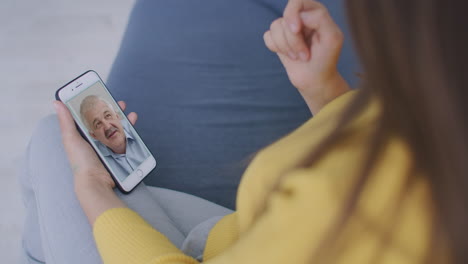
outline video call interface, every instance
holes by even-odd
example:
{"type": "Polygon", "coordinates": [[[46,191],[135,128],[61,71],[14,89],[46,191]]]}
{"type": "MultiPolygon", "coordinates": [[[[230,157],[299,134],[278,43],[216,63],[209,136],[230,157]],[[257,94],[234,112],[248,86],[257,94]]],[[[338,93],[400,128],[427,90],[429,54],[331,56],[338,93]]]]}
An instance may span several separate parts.
{"type": "Polygon", "coordinates": [[[102,159],[115,177],[122,182],[147,159],[150,155],[148,150],[123,113],[104,87],[102,83],[98,81],[65,103],[80,122],[80,126],[90,142],[92,142],[95,148],[100,154],[102,159]]]}

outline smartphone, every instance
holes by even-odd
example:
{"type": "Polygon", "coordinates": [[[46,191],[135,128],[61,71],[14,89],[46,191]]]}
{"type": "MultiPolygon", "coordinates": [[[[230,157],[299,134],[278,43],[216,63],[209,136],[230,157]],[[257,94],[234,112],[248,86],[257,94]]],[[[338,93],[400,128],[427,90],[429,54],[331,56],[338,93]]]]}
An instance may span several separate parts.
{"type": "Polygon", "coordinates": [[[82,74],[57,90],[55,97],[64,103],[70,111],[81,134],[91,145],[114,180],[118,188],[124,193],[129,193],[151,172],[156,168],[156,160],[106,87],[103,81],[95,71],[90,70],[82,74]]]}

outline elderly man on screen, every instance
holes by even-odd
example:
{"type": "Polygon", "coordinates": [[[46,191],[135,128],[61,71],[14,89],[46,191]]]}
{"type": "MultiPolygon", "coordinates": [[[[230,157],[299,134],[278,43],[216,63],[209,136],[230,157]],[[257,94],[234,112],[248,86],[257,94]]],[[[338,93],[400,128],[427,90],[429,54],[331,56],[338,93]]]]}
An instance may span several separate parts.
{"type": "Polygon", "coordinates": [[[114,109],[113,105],[102,98],[94,95],[91,95],[84,98],[80,105],[80,112],[81,118],[88,130],[89,135],[94,139],[97,146],[109,165],[115,175],[119,180],[123,180],[141,164],[149,155],[149,153],[130,128],[130,124],[114,109]]]}

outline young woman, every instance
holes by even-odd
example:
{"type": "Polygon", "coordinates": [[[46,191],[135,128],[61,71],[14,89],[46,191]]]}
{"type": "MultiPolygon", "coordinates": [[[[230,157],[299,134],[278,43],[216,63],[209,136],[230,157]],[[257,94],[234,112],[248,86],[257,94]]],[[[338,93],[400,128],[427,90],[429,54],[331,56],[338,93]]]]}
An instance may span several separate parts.
{"type": "MultiPolygon", "coordinates": [[[[468,60],[465,11],[467,6],[463,1],[445,0],[348,0],[348,11],[355,42],[363,67],[361,89],[352,92],[335,68],[344,37],[323,5],[313,0],[290,0],[283,17],[274,22],[264,36],[267,47],[278,54],[292,82],[302,94],[314,117],[294,132],[260,152],[246,171],[238,192],[237,211],[224,217],[211,228],[204,249],[203,262],[215,263],[468,263],[468,239],[462,230],[468,219],[468,166],[465,160],[468,156],[466,91],[468,79],[463,71],[468,60]]],[[[65,148],[74,174],[76,195],[92,226],[97,246],[104,263],[197,263],[195,259],[186,255],[168,240],[169,234],[156,230],[123,202],[113,191],[114,183],[90,147],[79,135],[71,117],[63,104],[55,102],[65,148]]]]}

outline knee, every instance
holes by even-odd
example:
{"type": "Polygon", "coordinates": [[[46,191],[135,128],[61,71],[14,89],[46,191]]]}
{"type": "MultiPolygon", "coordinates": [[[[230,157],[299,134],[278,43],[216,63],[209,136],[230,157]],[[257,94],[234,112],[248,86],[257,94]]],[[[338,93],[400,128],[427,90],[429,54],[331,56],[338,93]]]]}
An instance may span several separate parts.
{"type": "Polygon", "coordinates": [[[58,120],[56,115],[49,115],[39,121],[31,137],[26,153],[26,169],[29,173],[30,179],[37,183],[55,181],[62,177],[64,173],[70,173],[70,171],[66,153],[63,147],[59,124],[58,120]]]}
{"type": "Polygon", "coordinates": [[[34,130],[32,136],[32,140],[44,138],[54,138],[59,137],[60,140],[60,130],[57,116],[55,114],[51,114],[41,119],[34,130]]]}
{"type": "Polygon", "coordinates": [[[28,148],[28,154],[32,154],[30,153],[33,152],[43,153],[53,147],[61,146],[61,138],[58,120],[56,115],[50,115],[41,119],[37,124],[31,136],[28,148]]]}
{"type": "Polygon", "coordinates": [[[61,148],[61,143],[60,132],[56,115],[50,115],[45,117],[38,122],[32,134],[28,145],[24,153],[21,155],[17,170],[19,182],[23,192],[23,200],[26,201],[31,194],[32,184],[31,180],[36,177],[38,168],[52,165],[47,162],[57,162],[51,154],[52,154],[61,148]]]}
{"type": "Polygon", "coordinates": [[[35,128],[31,137],[27,151],[27,155],[30,161],[32,160],[37,161],[45,159],[50,160],[54,160],[54,157],[60,156],[64,156],[64,152],[63,147],[61,140],[60,128],[57,117],[54,113],[54,115],[50,115],[40,120],[35,128]]]}

